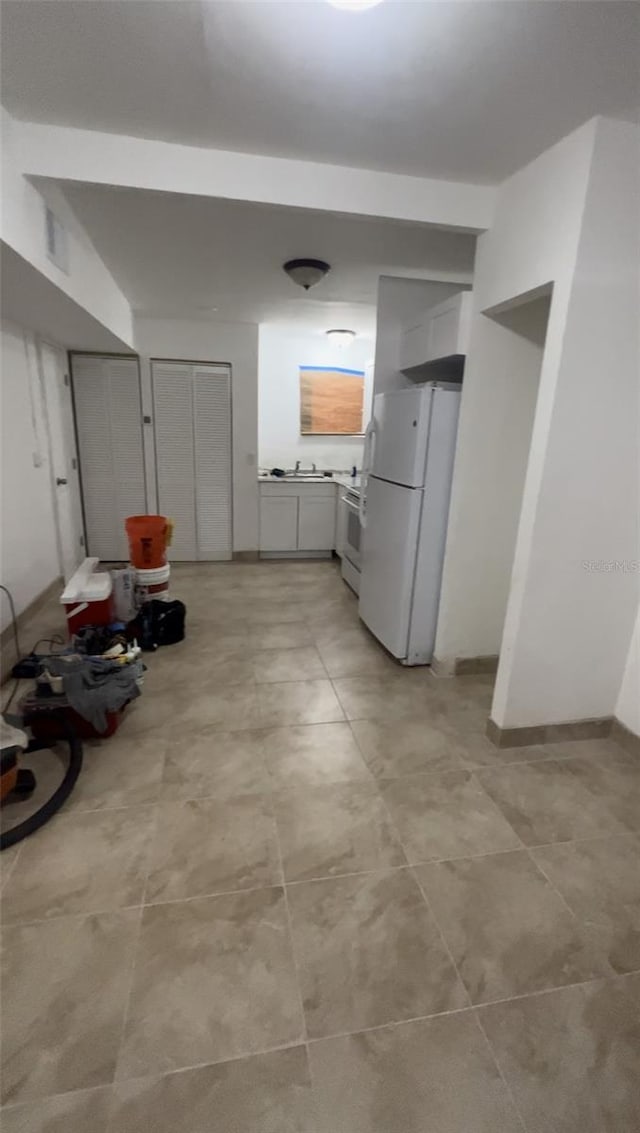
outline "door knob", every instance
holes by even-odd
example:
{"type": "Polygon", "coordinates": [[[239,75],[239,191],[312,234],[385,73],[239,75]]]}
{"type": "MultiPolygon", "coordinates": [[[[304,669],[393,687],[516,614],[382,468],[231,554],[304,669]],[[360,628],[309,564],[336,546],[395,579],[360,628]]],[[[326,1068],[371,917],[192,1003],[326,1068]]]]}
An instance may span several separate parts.
{"type": "Polygon", "coordinates": [[[67,485],[68,481],[66,478],[57,477],[56,480],[56,485],[58,486],[63,485],[67,485]]]}

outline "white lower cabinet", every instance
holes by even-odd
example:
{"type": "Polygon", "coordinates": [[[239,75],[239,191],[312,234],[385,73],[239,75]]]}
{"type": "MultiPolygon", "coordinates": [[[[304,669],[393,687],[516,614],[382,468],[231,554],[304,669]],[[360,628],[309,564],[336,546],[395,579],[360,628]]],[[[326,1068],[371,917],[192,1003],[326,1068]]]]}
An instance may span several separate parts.
{"type": "Polygon", "coordinates": [[[298,496],[262,496],[260,502],[260,551],[294,551],[298,549],[298,496]]]}
{"type": "Polygon", "coordinates": [[[336,485],[316,483],[307,485],[288,482],[281,485],[270,482],[260,485],[260,551],[266,553],[279,553],[332,552],[335,546],[336,532],[336,485]]]}
{"type": "Polygon", "coordinates": [[[307,498],[302,494],[299,499],[298,528],[298,550],[318,551],[323,550],[332,551],[335,544],[335,528],[336,518],[334,493],[332,497],[307,498]]]}

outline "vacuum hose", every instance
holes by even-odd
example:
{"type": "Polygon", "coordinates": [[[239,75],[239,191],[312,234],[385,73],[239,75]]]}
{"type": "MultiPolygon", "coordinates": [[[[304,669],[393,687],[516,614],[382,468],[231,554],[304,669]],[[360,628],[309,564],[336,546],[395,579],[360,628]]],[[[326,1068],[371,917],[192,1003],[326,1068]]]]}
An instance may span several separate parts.
{"type": "MultiPolygon", "coordinates": [[[[36,831],[47,822],[62,806],[73,790],[82,767],[83,759],[82,743],[72,726],[63,718],[58,718],[57,722],[64,734],[60,738],[69,745],[69,763],[64,777],[54,792],[36,812],[28,816],[23,822],[0,834],[0,851],[10,847],[36,831]]],[[[44,749],[50,745],[46,742],[34,740],[30,742],[26,750],[30,752],[44,749]]]]}

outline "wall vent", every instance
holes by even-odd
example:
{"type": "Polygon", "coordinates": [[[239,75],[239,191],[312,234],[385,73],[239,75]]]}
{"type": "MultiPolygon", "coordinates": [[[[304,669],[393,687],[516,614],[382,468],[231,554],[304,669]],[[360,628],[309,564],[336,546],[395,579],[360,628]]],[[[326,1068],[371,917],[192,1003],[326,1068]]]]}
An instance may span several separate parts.
{"type": "Polygon", "coordinates": [[[52,209],[45,205],[45,227],[47,256],[61,271],[68,273],[69,269],[68,260],[68,249],[67,234],[65,228],[55,215],[52,209]]]}

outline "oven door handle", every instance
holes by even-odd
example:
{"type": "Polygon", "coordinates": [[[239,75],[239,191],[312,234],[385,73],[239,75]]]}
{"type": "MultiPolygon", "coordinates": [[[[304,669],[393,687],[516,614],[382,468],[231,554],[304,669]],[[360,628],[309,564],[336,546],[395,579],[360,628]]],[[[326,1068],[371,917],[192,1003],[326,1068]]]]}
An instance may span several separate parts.
{"type": "Polygon", "coordinates": [[[361,528],[364,530],[367,524],[366,511],[366,499],[370,469],[373,465],[373,457],[375,450],[375,418],[372,416],[365,430],[364,446],[360,493],[359,506],[359,515],[361,528]]]}
{"type": "Polygon", "coordinates": [[[341,496],[340,498],[343,503],[351,510],[358,514],[359,514],[359,504],[355,500],[351,499],[346,496],[341,496]]]}

